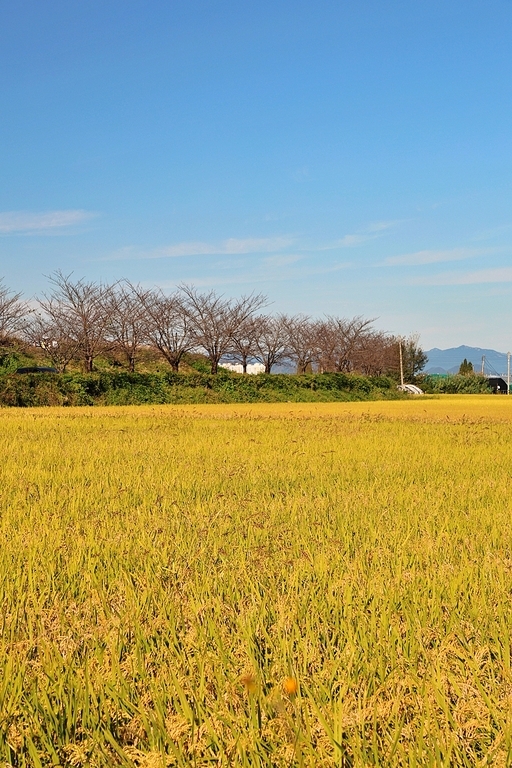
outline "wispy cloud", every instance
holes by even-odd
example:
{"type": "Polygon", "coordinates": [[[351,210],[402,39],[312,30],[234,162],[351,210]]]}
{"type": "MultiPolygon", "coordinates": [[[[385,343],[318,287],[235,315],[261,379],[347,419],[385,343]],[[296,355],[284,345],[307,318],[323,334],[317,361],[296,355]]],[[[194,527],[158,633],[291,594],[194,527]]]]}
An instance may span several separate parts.
{"type": "Polygon", "coordinates": [[[506,233],[509,232],[512,227],[510,223],[483,230],[475,233],[471,240],[476,241],[489,240],[501,236],[506,233]]]}
{"type": "Polygon", "coordinates": [[[243,239],[231,238],[215,243],[200,241],[193,241],[183,242],[163,247],[147,250],[138,250],[132,247],[124,248],[118,251],[113,255],[113,259],[151,259],[189,257],[207,255],[241,255],[255,253],[264,253],[281,251],[289,247],[294,243],[295,239],[289,236],[268,238],[247,238],[243,239]]]}
{"type": "Polygon", "coordinates": [[[348,234],[338,240],[320,248],[320,250],[333,250],[339,248],[348,248],[355,247],[375,238],[375,234],[348,234]]]}
{"type": "Polygon", "coordinates": [[[0,212],[0,234],[32,233],[34,234],[50,232],[82,223],[95,215],[94,213],[83,210],[61,210],[57,211],[39,212],[17,211],[0,212]]]}
{"type": "Polygon", "coordinates": [[[396,220],[390,220],[388,221],[379,221],[371,223],[367,226],[366,231],[373,233],[377,233],[385,231],[396,227],[402,221],[396,220]]]}
{"type": "Polygon", "coordinates": [[[463,285],[493,283],[508,283],[512,282],[512,267],[495,267],[467,272],[455,273],[457,272],[444,273],[436,275],[413,279],[411,283],[419,285],[463,285]]]}
{"type": "MultiPolygon", "coordinates": [[[[312,242],[296,235],[286,235],[264,238],[229,238],[218,242],[198,241],[187,241],[160,247],[147,249],[130,246],[119,249],[109,256],[107,260],[132,260],[173,258],[203,256],[263,254],[270,253],[279,255],[291,248],[296,252],[309,253],[356,247],[368,241],[373,240],[383,235],[387,231],[399,223],[395,221],[381,221],[372,223],[359,232],[349,234],[328,243],[312,242]]],[[[300,257],[290,255],[290,259],[296,260],[300,257]]]]}
{"type": "Polygon", "coordinates": [[[341,248],[349,248],[356,247],[365,243],[376,239],[380,237],[387,231],[395,227],[400,222],[396,221],[380,221],[371,223],[358,232],[346,235],[341,238],[319,247],[313,250],[325,251],[323,250],[333,250],[341,248]]]}
{"type": "Polygon", "coordinates": [[[462,247],[445,250],[424,250],[398,256],[390,257],[384,260],[384,264],[388,266],[411,266],[447,262],[462,260],[491,253],[491,249],[486,249],[466,248],[462,247]]]}
{"type": "MultiPolygon", "coordinates": [[[[348,270],[355,266],[351,263],[342,263],[326,266],[317,262],[313,263],[307,260],[302,256],[295,255],[288,258],[288,254],[283,254],[282,258],[278,256],[264,257],[251,262],[249,259],[218,262],[211,262],[211,272],[206,274],[204,269],[200,269],[200,274],[192,273],[185,275],[180,275],[179,279],[166,281],[157,283],[161,288],[166,290],[175,288],[177,282],[193,285],[197,288],[215,288],[221,286],[223,290],[229,286],[238,286],[237,290],[243,290],[247,287],[252,288],[259,284],[265,292],[265,286],[271,286],[272,291],[278,283],[302,283],[322,275],[335,274],[343,270],[348,270]]],[[[149,286],[151,283],[142,281],[149,286]]]]}
{"type": "Polygon", "coordinates": [[[305,256],[294,254],[278,254],[270,256],[263,258],[263,263],[265,266],[276,267],[287,266],[295,263],[303,259],[305,256]]]}

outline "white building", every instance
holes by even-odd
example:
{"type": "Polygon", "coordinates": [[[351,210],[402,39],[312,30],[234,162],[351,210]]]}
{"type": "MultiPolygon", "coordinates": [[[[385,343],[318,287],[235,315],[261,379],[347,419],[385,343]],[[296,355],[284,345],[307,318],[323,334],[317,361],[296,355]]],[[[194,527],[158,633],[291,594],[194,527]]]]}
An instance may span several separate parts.
{"type": "MultiPolygon", "coordinates": [[[[247,365],[247,374],[255,374],[264,373],[265,369],[264,365],[261,363],[252,363],[247,365]]],[[[220,366],[221,367],[234,372],[239,373],[243,373],[243,368],[242,364],[221,363],[220,366]]]]}

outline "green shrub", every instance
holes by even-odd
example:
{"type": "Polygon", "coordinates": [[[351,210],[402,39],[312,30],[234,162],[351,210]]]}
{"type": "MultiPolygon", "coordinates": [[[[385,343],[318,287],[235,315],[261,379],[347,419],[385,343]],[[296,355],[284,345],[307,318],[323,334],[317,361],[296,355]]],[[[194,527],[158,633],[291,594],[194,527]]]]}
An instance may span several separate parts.
{"type": "Polygon", "coordinates": [[[304,375],[276,374],[245,375],[223,371],[216,375],[198,372],[183,374],[170,371],[163,373],[103,372],[88,374],[73,373],[59,374],[0,374],[0,405],[22,407],[56,405],[117,405],[178,403],[295,402],[345,401],[401,397],[393,380],[386,377],[367,377],[351,374],[308,374],[304,375]]]}
{"type": "Polygon", "coordinates": [[[428,375],[423,376],[419,384],[426,393],[439,394],[481,394],[490,393],[491,390],[487,379],[481,376],[464,374],[445,375],[444,376],[428,375]]]}

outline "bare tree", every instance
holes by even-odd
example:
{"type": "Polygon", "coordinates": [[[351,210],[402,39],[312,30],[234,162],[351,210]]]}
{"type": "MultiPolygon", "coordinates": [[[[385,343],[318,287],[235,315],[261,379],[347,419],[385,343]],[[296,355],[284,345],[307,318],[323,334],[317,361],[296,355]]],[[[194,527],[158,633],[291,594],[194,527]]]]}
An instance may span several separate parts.
{"type": "Polygon", "coordinates": [[[220,360],[227,354],[232,346],[233,339],[238,329],[259,309],[266,303],[266,298],[260,294],[252,294],[236,299],[226,299],[212,291],[205,293],[199,293],[193,286],[181,285],[180,289],[184,298],[187,311],[190,318],[197,347],[204,351],[210,362],[212,375],[217,373],[220,360]]]}
{"type": "Polygon", "coordinates": [[[287,333],[287,344],[289,351],[289,356],[296,364],[296,369],[298,374],[306,373],[309,366],[311,366],[318,356],[318,324],[313,321],[307,316],[300,314],[295,316],[286,318],[283,322],[287,333]]]}
{"type": "Polygon", "coordinates": [[[67,367],[71,361],[79,357],[79,341],[66,335],[63,336],[60,329],[54,325],[51,319],[38,313],[32,316],[24,331],[24,335],[26,339],[32,346],[37,347],[43,350],[46,356],[51,362],[53,366],[61,372],[65,372],[67,367]]]}
{"type": "Polygon", "coordinates": [[[84,278],[73,282],[70,275],[65,275],[59,270],[49,278],[54,290],[39,302],[49,323],[53,327],[58,338],[67,340],[69,344],[76,344],[86,372],[93,372],[94,360],[106,349],[106,337],[113,307],[110,300],[111,287],[93,282],[86,282],[84,278]]]}
{"type": "Polygon", "coordinates": [[[358,365],[358,369],[365,375],[397,374],[399,370],[399,365],[398,342],[394,337],[384,332],[376,331],[372,331],[368,336],[366,342],[364,352],[361,356],[358,365]]]}
{"type": "Polygon", "coordinates": [[[364,358],[364,350],[371,337],[373,320],[365,319],[360,316],[350,319],[328,316],[325,320],[318,323],[316,336],[317,346],[317,359],[320,371],[349,372],[358,368],[364,358]]]}
{"type": "Polygon", "coordinates": [[[317,322],[315,338],[315,358],[319,372],[332,372],[336,371],[337,348],[339,344],[339,336],[337,327],[330,317],[317,322]]]}
{"type": "Polygon", "coordinates": [[[146,331],[146,315],[145,308],[140,299],[141,289],[133,286],[127,281],[122,281],[112,288],[106,297],[106,303],[108,322],[106,329],[106,334],[112,348],[119,352],[125,358],[130,372],[134,372],[135,370],[137,356],[144,343],[146,331]]]}
{"type": "Polygon", "coordinates": [[[254,317],[250,316],[239,325],[235,330],[231,341],[231,345],[227,355],[229,359],[242,365],[243,373],[246,374],[248,363],[253,359],[257,359],[258,348],[257,346],[262,327],[262,318],[258,316],[254,317]]]}
{"type": "Polygon", "coordinates": [[[11,336],[16,334],[22,331],[24,323],[28,310],[26,303],[21,300],[21,293],[13,293],[4,283],[2,278],[0,278],[0,344],[5,344],[11,336]]]}
{"type": "Polygon", "coordinates": [[[273,367],[289,358],[287,323],[287,318],[283,315],[277,316],[261,316],[257,318],[258,322],[258,334],[256,340],[256,352],[254,357],[265,366],[265,373],[270,374],[273,367]]]}
{"type": "Polygon", "coordinates": [[[148,343],[159,351],[174,371],[178,372],[183,356],[194,348],[195,340],[191,318],[181,295],[177,293],[168,296],[159,290],[144,290],[139,287],[135,290],[143,315],[144,337],[148,343]]]}

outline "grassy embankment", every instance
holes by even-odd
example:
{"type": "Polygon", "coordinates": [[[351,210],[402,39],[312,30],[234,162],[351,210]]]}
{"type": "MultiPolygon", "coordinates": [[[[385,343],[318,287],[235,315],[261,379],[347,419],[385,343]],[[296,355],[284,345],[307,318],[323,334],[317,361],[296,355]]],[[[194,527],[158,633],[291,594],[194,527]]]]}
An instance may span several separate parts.
{"type": "Polygon", "coordinates": [[[0,641],[0,759],[9,765],[140,766],[445,766],[510,765],[512,760],[511,655],[512,601],[512,537],[510,525],[510,457],[512,438],[512,398],[467,397],[381,403],[3,410],[0,437],[0,572],[2,615],[0,641]]]}
{"type": "Polygon", "coordinates": [[[67,374],[0,374],[0,406],[36,407],[41,406],[169,404],[188,403],[285,402],[312,402],[353,401],[379,399],[396,399],[403,397],[397,390],[395,381],[387,376],[369,377],[351,374],[268,375],[246,376],[221,371],[217,376],[196,372],[179,374],[171,372],[135,373],[109,372],[105,371],[86,375],[75,372],[67,374]]]}

